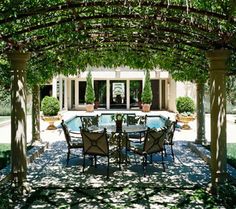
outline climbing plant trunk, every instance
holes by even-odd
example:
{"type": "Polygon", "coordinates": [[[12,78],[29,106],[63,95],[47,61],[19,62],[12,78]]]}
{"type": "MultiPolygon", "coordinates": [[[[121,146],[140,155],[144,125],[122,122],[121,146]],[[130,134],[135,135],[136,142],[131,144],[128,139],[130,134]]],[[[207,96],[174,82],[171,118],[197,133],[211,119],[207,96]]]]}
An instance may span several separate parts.
{"type": "Polygon", "coordinates": [[[32,88],[32,143],[39,142],[41,141],[40,136],[40,86],[37,84],[35,84],[32,88]]]}
{"type": "Polygon", "coordinates": [[[207,52],[206,56],[209,60],[210,82],[210,99],[211,121],[211,164],[212,186],[212,192],[216,194],[219,184],[224,183],[226,178],[227,166],[227,161],[226,138],[226,91],[225,84],[226,62],[229,56],[229,51],[224,49],[220,50],[216,50],[207,52]]]}
{"type": "Polygon", "coordinates": [[[26,129],[26,65],[29,58],[29,53],[25,53],[17,51],[8,53],[8,58],[10,62],[13,73],[11,95],[11,166],[12,178],[17,182],[19,186],[22,186],[24,181],[26,178],[27,165],[26,158],[26,144],[27,140],[26,129]]]}
{"type": "Polygon", "coordinates": [[[197,82],[197,86],[196,84],[197,90],[197,103],[196,107],[197,117],[196,124],[197,122],[197,140],[196,138],[195,143],[199,144],[203,144],[206,143],[205,132],[205,116],[204,99],[204,83],[200,82],[197,82]]]}

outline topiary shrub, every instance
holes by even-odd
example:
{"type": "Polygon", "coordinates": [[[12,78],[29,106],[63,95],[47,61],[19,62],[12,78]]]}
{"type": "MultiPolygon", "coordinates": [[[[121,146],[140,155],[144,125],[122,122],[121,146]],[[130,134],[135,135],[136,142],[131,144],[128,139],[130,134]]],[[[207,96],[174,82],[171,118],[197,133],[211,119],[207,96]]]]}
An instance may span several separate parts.
{"type": "Polygon", "coordinates": [[[146,71],[145,82],[144,87],[141,98],[143,104],[151,104],[152,102],[153,97],[151,85],[150,78],[150,74],[149,70],[146,71]]]}
{"type": "Polygon", "coordinates": [[[195,105],[193,100],[189,97],[185,96],[186,97],[178,97],[176,100],[176,107],[178,112],[181,113],[185,113],[189,115],[193,113],[194,113],[195,109],[195,105]]]}
{"type": "Polygon", "coordinates": [[[60,109],[60,104],[57,98],[49,96],[45,96],[42,101],[41,104],[41,109],[43,113],[44,116],[56,116],[58,113],[60,109]]]}
{"type": "Polygon", "coordinates": [[[86,104],[93,104],[95,100],[95,96],[94,89],[92,83],[92,76],[91,71],[89,71],[86,79],[86,87],[85,96],[85,100],[86,104]]]}

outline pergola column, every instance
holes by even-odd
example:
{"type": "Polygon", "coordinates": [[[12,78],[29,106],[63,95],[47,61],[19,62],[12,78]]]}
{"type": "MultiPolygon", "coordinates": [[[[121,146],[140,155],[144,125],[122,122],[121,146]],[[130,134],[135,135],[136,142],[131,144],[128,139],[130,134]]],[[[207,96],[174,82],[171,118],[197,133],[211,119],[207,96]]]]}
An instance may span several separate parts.
{"type": "Polygon", "coordinates": [[[230,54],[228,50],[220,49],[222,50],[216,50],[207,52],[206,55],[209,61],[210,83],[210,99],[211,121],[211,165],[212,183],[213,193],[219,183],[223,183],[225,180],[227,168],[227,161],[226,138],[226,98],[225,79],[225,75],[227,67],[226,62],[230,54]]]}
{"type": "Polygon", "coordinates": [[[127,80],[126,83],[127,88],[126,93],[126,108],[129,109],[130,109],[130,80],[127,80]]]}
{"type": "Polygon", "coordinates": [[[10,62],[13,73],[11,95],[11,147],[12,153],[11,155],[12,177],[18,182],[19,186],[22,186],[24,181],[26,178],[27,167],[26,154],[26,145],[27,141],[26,126],[26,69],[27,61],[31,54],[18,51],[8,52],[8,58],[10,62]]]}
{"type": "Polygon", "coordinates": [[[39,142],[41,141],[40,136],[40,85],[38,84],[34,84],[32,88],[32,101],[33,99],[32,106],[32,142],[35,143],[39,142]]]}
{"type": "Polygon", "coordinates": [[[196,83],[197,99],[197,118],[196,122],[197,124],[197,140],[196,138],[195,143],[199,144],[203,144],[206,143],[205,132],[205,116],[204,99],[204,83],[202,82],[198,82],[196,83]]]}

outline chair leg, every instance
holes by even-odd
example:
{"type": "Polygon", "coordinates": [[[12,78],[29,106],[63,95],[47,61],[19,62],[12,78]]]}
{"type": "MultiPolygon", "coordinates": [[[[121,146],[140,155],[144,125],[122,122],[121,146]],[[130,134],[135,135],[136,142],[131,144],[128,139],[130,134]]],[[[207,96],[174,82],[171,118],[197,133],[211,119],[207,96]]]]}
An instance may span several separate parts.
{"type": "Polygon", "coordinates": [[[70,153],[70,149],[68,147],[67,158],[67,166],[69,162],[70,153]]]}
{"type": "Polygon", "coordinates": [[[164,144],[163,149],[164,149],[165,157],[167,157],[166,144],[164,144]]]}
{"type": "Polygon", "coordinates": [[[83,155],[83,172],[84,174],[85,164],[85,155],[83,155]]]}
{"type": "Polygon", "coordinates": [[[107,179],[109,179],[109,168],[110,164],[109,161],[109,157],[108,155],[108,159],[107,170],[107,179]]]}
{"type": "Polygon", "coordinates": [[[94,155],[95,167],[96,169],[97,167],[97,157],[98,156],[94,155]]]}
{"type": "Polygon", "coordinates": [[[162,158],[162,164],[164,173],[165,171],[165,166],[164,162],[164,158],[163,154],[164,155],[162,150],[161,154],[162,158]]]}
{"type": "Polygon", "coordinates": [[[146,173],[147,163],[147,154],[144,154],[143,158],[144,157],[143,167],[144,177],[146,177],[146,173]]]}
{"type": "Polygon", "coordinates": [[[153,159],[153,155],[151,153],[150,158],[150,162],[152,165],[153,159]]]}
{"type": "Polygon", "coordinates": [[[171,143],[171,150],[173,161],[176,160],[174,158],[173,145],[171,143]]]}

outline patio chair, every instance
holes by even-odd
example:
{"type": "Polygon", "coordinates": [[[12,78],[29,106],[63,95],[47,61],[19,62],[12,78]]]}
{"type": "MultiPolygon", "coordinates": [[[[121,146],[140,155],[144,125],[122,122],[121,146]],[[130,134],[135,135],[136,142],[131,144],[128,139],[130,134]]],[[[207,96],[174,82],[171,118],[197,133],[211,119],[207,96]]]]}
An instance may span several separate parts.
{"type": "MultiPolygon", "coordinates": [[[[130,125],[145,125],[146,123],[146,116],[141,116],[131,115],[127,115],[127,123],[128,127],[130,125]]],[[[140,143],[143,141],[144,136],[144,132],[136,132],[134,133],[129,133],[128,136],[129,134],[129,139],[134,141],[138,139],[140,143]]]]}
{"type": "Polygon", "coordinates": [[[169,145],[171,149],[171,154],[174,161],[174,154],[173,147],[174,143],[173,142],[173,138],[177,122],[178,121],[172,121],[168,119],[170,118],[168,118],[165,123],[166,129],[167,127],[166,134],[166,135],[164,143],[164,148],[165,156],[167,156],[166,146],[168,146],[169,145]]]}
{"type": "Polygon", "coordinates": [[[90,132],[84,129],[81,129],[81,132],[83,144],[83,172],[84,174],[85,164],[85,155],[94,156],[95,162],[95,168],[96,166],[97,160],[97,156],[104,156],[108,158],[107,171],[107,178],[109,178],[109,151],[108,136],[105,128],[103,132],[90,132]]]}
{"type": "Polygon", "coordinates": [[[80,116],[81,121],[82,125],[82,129],[88,130],[89,127],[94,126],[98,126],[99,118],[99,116],[97,115],[95,116],[80,116]]]}
{"type": "Polygon", "coordinates": [[[82,139],[80,134],[78,133],[73,132],[69,131],[68,127],[64,121],[65,120],[62,120],[61,124],[65,137],[67,144],[68,151],[67,154],[67,165],[68,165],[70,157],[71,151],[71,149],[82,149],[83,147],[82,139]]]}
{"type": "Polygon", "coordinates": [[[144,176],[146,176],[147,158],[147,157],[149,154],[151,158],[150,163],[152,163],[152,154],[157,153],[161,153],[163,170],[165,171],[165,167],[163,155],[164,149],[164,142],[166,134],[166,129],[164,128],[160,129],[160,130],[148,128],[147,133],[146,131],[145,136],[144,143],[134,146],[133,147],[131,142],[130,151],[132,151],[136,154],[143,156],[143,166],[144,176]]]}

